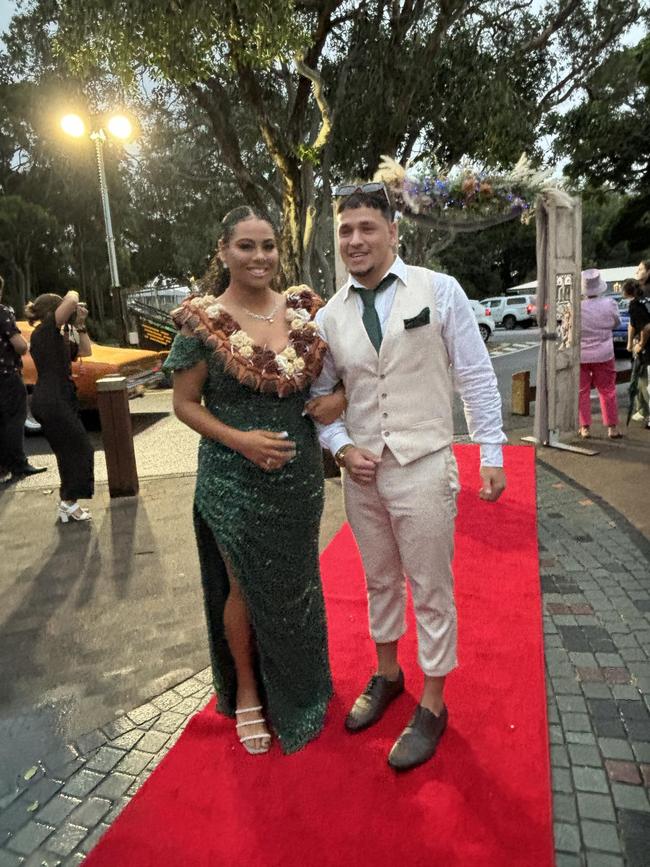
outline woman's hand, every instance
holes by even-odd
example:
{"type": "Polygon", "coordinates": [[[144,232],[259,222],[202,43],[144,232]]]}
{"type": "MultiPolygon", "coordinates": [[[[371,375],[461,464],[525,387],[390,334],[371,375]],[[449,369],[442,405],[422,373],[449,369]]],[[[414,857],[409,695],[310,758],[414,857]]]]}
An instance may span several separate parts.
{"type": "Polygon", "coordinates": [[[255,430],[246,432],[241,432],[238,437],[238,441],[234,448],[258,467],[266,471],[276,470],[281,468],[296,456],[296,443],[288,439],[288,434],[284,432],[277,432],[261,430],[255,430]]]}
{"type": "Polygon", "coordinates": [[[55,321],[58,327],[60,327],[68,323],[73,314],[77,311],[79,299],[78,291],[71,290],[66,293],[61,302],[55,311],[55,321]]]}
{"type": "Polygon", "coordinates": [[[311,416],[314,421],[324,425],[330,424],[337,420],[346,410],[347,404],[345,393],[342,389],[334,391],[330,394],[317,397],[312,399],[305,404],[305,413],[311,416]]]}

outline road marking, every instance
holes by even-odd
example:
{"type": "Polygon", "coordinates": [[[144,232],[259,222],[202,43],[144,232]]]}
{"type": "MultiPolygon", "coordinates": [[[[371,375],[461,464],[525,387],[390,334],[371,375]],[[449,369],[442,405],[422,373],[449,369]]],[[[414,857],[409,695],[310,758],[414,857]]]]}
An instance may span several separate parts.
{"type": "Polygon", "coordinates": [[[539,347],[539,343],[505,343],[492,346],[488,346],[488,352],[491,357],[498,357],[539,347]]]}

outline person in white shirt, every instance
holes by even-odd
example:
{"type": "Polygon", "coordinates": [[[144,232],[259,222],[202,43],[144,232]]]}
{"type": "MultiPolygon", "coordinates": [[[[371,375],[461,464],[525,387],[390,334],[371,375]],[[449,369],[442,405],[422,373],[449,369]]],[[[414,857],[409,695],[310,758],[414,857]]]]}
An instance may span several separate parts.
{"type": "Polygon", "coordinates": [[[338,188],[338,245],[351,277],[315,318],[329,347],[321,374],[312,387],[313,402],[306,407],[318,422],[318,397],[330,393],[342,381],[347,401],[345,416],[330,424],[319,425],[321,444],[330,450],[342,469],[346,512],[360,551],[367,580],[370,630],[377,651],[377,670],[347,716],[347,731],[358,732],[379,721],[389,704],[404,690],[404,678],[398,662],[398,640],[405,631],[405,574],[410,581],[417,623],[419,664],[424,674],[424,688],[416,712],[390,751],[388,762],[395,770],[406,770],[430,759],[448,722],[443,693],[445,677],[456,665],[456,617],[451,566],[458,477],[451,446],[453,437],[452,400],[454,383],[462,398],[470,436],[481,448],[481,498],[496,501],[505,487],[502,454],[501,402],[495,375],[467,297],[454,277],[407,265],[396,255],[397,227],[388,194],[381,183],[338,188]]]}

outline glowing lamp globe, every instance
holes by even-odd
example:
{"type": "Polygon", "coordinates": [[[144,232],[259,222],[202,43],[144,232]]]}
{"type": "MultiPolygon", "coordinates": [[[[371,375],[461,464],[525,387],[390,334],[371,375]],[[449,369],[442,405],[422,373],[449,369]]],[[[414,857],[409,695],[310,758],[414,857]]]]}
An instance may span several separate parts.
{"type": "Polygon", "coordinates": [[[60,125],[64,132],[69,135],[76,138],[82,137],[85,132],[85,125],[83,120],[79,115],[73,114],[68,114],[61,118],[60,125]]]}
{"type": "Polygon", "coordinates": [[[108,123],[108,129],[111,135],[119,139],[125,140],[129,138],[133,131],[133,127],[129,118],[123,115],[116,115],[111,117],[108,123]]]}

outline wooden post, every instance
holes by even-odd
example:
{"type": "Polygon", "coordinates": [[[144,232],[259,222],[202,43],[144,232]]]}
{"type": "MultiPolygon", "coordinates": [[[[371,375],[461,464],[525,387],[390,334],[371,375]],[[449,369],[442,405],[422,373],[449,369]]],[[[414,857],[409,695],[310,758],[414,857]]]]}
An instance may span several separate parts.
{"type": "Polygon", "coordinates": [[[512,375],[511,413],[515,415],[530,416],[530,371],[521,371],[512,375]]]}
{"type": "Polygon", "coordinates": [[[562,443],[560,439],[562,435],[575,433],[578,425],[578,396],[580,365],[580,340],[582,225],[580,200],[559,201],[557,197],[543,195],[537,211],[537,316],[541,331],[541,339],[538,364],[535,415],[535,436],[531,439],[537,443],[589,455],[597,452],[562,443]]]}
{"type": "Polygon", "coordinates": [[[128,401],[126,376],[113,375],[97,380],[98,403],[107,468],[110,497],[134,496],[138,494],[139,486],[135,456],[132,427],[128,401]]]}

